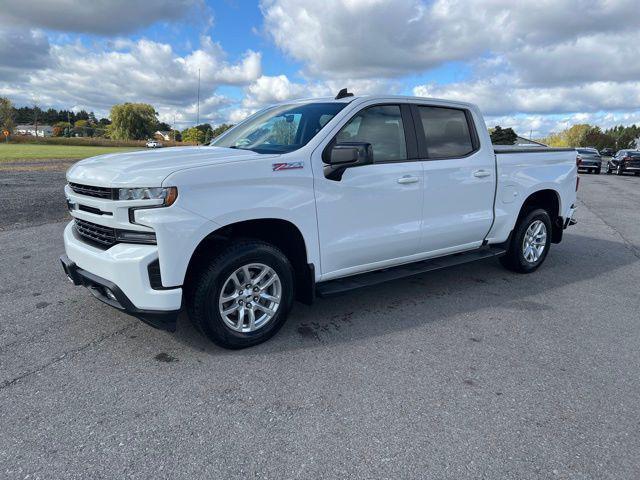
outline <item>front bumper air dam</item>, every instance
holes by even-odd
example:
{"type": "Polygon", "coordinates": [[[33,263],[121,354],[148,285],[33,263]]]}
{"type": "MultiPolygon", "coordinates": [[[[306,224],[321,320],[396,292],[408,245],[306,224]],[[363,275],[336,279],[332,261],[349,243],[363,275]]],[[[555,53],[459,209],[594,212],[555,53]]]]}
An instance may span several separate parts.
{"type": "Polygon", "coordinates": [[[180,310],[169,311],[147,310],[137,309],[129,299],[116,284],[80,268],[67,257],[67,255],[62,255],[60,259],[64,271],[70,281],[77,286],[85,286],[99,300],[123,312],[133,316],[156,328],[173,332],[176,330],[177,318],[180,310]]]}

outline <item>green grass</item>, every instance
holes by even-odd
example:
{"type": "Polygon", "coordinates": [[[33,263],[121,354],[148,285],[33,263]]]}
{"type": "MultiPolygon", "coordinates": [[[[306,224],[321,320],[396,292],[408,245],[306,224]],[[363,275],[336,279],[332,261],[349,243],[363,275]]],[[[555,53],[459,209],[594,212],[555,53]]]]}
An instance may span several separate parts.
{"type": "Polygon", "coordinates": [[[81,159],[102,154],[123,152],[139,150],[139,148],[131,147],[109,147],[87,146],[71,146],[49,145],[23,144],[12,144],[0,144],[0,162],[5,161],[13,161],[43,159],[81,159]]]}

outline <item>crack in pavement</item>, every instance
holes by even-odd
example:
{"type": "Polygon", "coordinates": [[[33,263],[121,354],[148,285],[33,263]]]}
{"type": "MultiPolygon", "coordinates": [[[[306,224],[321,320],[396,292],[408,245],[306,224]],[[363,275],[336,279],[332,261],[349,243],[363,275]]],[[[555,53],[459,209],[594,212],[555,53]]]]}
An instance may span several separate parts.
{"type": "Polygon", "coordinates": [[[603,223],[613,231],[617,235],[618,235],[623,242],[625,246],[636,258],[640,259],[640,250],[630,241],[615,227],[606,221],[604,217],[601,215],[593,208],[581,199],[577,201],[580,203],[603,223]]]}
{"type": "Polygon", "coordinates": [[[4,380],[0,385],[0,391],[15,384],[21,380],[34,374],[42,372],[49,367],[58,363],[66,359],[74,358],[78,354],[94,346],[98,345],[104,341],[126,332],[137,326],[137,324],[131,324],[93,340],[79,347],[66,351],[48,362],[34,369],[24,372],[13,378],[8,380],[4,380]]]}

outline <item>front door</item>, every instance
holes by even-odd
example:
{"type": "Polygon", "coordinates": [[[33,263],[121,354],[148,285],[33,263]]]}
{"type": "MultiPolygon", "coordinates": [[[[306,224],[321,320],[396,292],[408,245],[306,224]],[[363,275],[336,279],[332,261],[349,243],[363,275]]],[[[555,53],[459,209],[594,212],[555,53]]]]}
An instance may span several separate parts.
{"type": "MultiPolygon", "coordinates": [[[[416,254],[420,247],[423,201],[423,170],[421,162],[413,160],[411,141],[407,149],[407,136],[415,135],[412,129],[408,105],[385,105],[365,107],[353,116],[338,133],[332,142],[366,142],[372,144],[374,163],[347,169],[339,180],[328,179],[316,169],[315,186],[322,274],[325,280],[339,276],[382,267],[396,259],[416,254]]],[[[322,163],[319,155],[314,154],[314,163],[322,163]]]]}

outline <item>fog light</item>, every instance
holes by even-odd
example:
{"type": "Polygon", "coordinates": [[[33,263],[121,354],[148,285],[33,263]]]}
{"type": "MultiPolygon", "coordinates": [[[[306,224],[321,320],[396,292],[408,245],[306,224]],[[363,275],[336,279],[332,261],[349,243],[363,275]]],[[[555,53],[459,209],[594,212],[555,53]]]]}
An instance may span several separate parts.
{"type": "Polygon", "coordinates": [[[116,233],[117,240],[121,242],[128,243],[156,244],[156,236],[154,232],[131,231],[127,230],[118,230],[116,233]]]}

